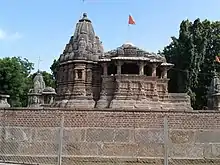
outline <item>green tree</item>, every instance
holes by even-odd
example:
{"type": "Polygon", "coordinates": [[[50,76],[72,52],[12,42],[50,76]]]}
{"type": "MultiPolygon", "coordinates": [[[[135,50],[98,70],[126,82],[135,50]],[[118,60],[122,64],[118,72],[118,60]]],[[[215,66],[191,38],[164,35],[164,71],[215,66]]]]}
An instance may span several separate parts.
{"type": "Polygon", "coordinates": [[[8,94],[10,95],[9,103],[13,106],[26,106],[27,104],[27,94],[31,84],[29,76],[31,72],[33,69],[33,63],[29,62],[27,59],[23,59],[19,57],[13,57],[11,58],[8,57],[0,59],[0,89],[1,93],[8,94]]]}
{"type": "Polygon", "coordinates": [[[55,81],[55,86],[56,88],[56,84],[57,82],[56,83],[57,75],[57,71],[59,64],[59,60],[57,60],[55,59],[52,64],[50,68],[52,72],[53,77],[55,81]]]}
{"type": "Polygon", "coordinates": [[[164,48],[163,53],[166,57],[167,61],[175,64],[174,68],[170,70],[169,75],[171,79],[169,86],[169,90],[172,92],[184,92],[188,93],[191,97],[192,105],[194,109],[200,109],[207,105],[207,97],[206,97],[209,85],[213,75],[214,70],[216,69],[220,71],[219,65],[214,62],[215,56],[219,53],[220,47],[220,34],[219,36],[220,28],[220,22],[211,22],[207,20],[201,21],[197,18],[193,23],[188,20],[183,21],[180,25],[179,36],[178,38],[172,36],[172,41],[169,45],[164,48]]]}

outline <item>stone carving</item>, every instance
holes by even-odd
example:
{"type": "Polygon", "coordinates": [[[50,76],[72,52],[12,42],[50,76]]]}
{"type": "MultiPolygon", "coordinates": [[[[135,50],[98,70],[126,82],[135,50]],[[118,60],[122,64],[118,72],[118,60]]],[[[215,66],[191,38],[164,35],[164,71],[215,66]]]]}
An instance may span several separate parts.
{"type": "Polygon", "coordinates": [[[10,107],[10,105],[7,100],[10,96],[9,95],[1,94],[0,92],[0,108],[5,108],[10,107]]]}
{"type": "Polygon", "coordinates": [[[91,41],[88,41],[87,46],[87,50],[91,52],[92,50],[92,45],[91,41]]]}
{"type": "Polygon", "coordinates": [[[43,78],[43,77],[39,70],[33,80],[34,87],[32,88],[34,89],[30,89],[28,95],[28,106],[31,107],[38,107],[43,106],[49,103],[49,106],[51,102],[52,101],[48,101],[49,98],[51,100],[51,97],[55,98],[54,97],[56,93],[54,88],[50,87],[46,87],[43,78]]]}
{"type": "Polygon", "coordinates": [[[68,51],[68,53],[71,53],[73,51],[73,47],[72,44],[69,44],[68,51]]]}
{"type": "Polygon", "coordinates": [[[84,38],[82,38],[79,40],[78,49],[79,53],[85,53],[86,47],[86,42],[84,38]]]}

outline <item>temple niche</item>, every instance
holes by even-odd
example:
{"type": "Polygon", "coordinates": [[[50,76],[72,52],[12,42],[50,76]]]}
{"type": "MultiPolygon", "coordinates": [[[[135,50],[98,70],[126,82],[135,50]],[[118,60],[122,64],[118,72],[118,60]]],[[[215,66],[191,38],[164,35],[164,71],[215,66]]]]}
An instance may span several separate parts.
{"type": "Polygon", "coordinates": [[[38,71],[36,75],[33,79],[33,89],[30,89],[28,95],[28,107],[47,107],[52,105],[53,103],[54,105],[54,100],[56,93],[54,88],[50,87],[46,87],[43,78],[42,74],[38,71]]]}
{"type": "Polygon", "coordinates": [[[105,108],[124,109],[166,110],[182,109],[187,110],[192,110],[190,103],[190,97],[184,93],[168,93],[168,84],[167,71],[174,65],[170,63],[167,63],[164,56],[154,53],[150,53],[137,47],[131,43],[126,43],[111,51],[105,52],[101,41],[94,31],[91,20],[88,19],[87,14],[83,14],[83,18],[77,23],[74,35],[66,46],[62,54],[60,55],[57,79],[57,93],[55,106],[58,107],[85,108],[94,108],[101,109],[105,108]]]}

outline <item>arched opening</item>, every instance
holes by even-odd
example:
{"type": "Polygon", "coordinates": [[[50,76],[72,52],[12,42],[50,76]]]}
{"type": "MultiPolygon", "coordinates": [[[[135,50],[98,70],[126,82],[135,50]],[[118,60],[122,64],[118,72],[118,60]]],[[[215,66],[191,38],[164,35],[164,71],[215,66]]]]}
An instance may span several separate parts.
{"type": "Polygon", "coordinates": [[[114,64],[110,64],[108,67],[108,72],[107,70],[108,74],[109,75],[113,74],[113,75],[117,74],[117,68],[114,64]]]}
{"type": "Polygon", "coordinates": [[[161,68],[157,68],[156,71],[156,75],[158,78],[162,78],[161,75],[162,77],[162,72],[161,68]]]}
{"type": "Polygon", "coordinates": [[[152,68],[146,65],[144,68],[144,74],[147,76],[152,76],[152,68]]]}
{"type": "Polygon", "coordinates": [[[137,64],[133,63],[124,63],[121,67],[121,73],[124,74],[139,74],[139,66],[137,64]]]}

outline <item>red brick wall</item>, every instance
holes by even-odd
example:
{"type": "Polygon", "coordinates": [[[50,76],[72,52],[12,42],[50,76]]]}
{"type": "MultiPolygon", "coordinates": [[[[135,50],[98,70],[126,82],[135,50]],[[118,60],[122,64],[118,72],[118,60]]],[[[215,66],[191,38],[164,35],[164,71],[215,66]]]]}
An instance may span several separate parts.
{"type": "Polygon", "coordinates": [[[169,129],[220,129],[220,112],[208,111],[200,111],[186,112],[182,111],[172,112],[166,112],[156,111],[158,112],[143,111],[139,112],[135,111],[123,111],[115,110],[109,111],[105,110],[101,111],[89,110],[72,110],[52,109],[46,108],[48,109],[36,109],[32,110],[28,109],[4,109],[0,110],[0,123],[6,126],[42,127],[55,127],[60,125],[61,116],[64,115],[65,119],[64,127],[92,127],[129,128],[163,128],[163,119],[165,115],[168,115],[169,129]]]}

